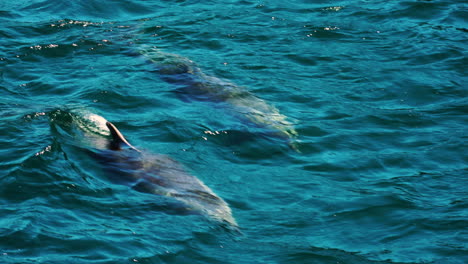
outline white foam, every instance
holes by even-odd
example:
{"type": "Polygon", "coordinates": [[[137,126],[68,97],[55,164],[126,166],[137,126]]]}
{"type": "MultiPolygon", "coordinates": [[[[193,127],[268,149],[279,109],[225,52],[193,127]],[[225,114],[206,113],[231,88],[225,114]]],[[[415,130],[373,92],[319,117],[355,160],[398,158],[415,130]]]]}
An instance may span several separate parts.
{"type": "Polygon", "coordinates": [[[110,132],[106,125],[107,120],[103,117],[96,114],[90,113],[86,115],[85,114],[84,119],[85,119],[91,123],[93,124],[91,125],[86,127],[86,128],[95,133],[106,135],[108,135],[111,133],[110,132]]]}

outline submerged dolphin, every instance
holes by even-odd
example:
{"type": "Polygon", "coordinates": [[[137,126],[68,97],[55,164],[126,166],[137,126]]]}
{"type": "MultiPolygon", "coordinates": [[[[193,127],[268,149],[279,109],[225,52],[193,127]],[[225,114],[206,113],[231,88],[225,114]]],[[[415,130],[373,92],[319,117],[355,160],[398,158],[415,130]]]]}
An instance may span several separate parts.
{"type": "Polygon", "coordinates": [[[189,100],[206,101],[214,102],[216,106],[220,106],[228,109],[242,119],[257,127],[266,128],[269,135],[284,139],[288,142],[289,146],[298,152],[295,140],[298,134],[292,123],[287,120],[287,117],[280,113],[278,109],[257,97],[245,89],[234,84],[206,74],[192,61],[187,58],[174,54],[166,53],[162,52],[157,49],[138,50],[145,59],[155,65],[157,71],[162,79],[167,82],[178,86],[177,92],[185,99],[189,100]]]}
{"type": "Polygon", "coordinates": [[[231,209],[225,201],[214,193],[210,188],[197,178],[187,173],[179,163],[164,155],[157,155],[144,153],[137,149],[129,143],[118,129],[110,122],[105,123],[110,132],[112,138],[107,145],[107,149],[100,149],[90,150],[90,155],[99,160],[110,176],[111,180],[117,183],[129,186],[138,191],[171,197],[180,202],[179,205],[185,212],[202,213],[222,223],[227,223],[232,227],[238,227],[236,222],[232,215],[231,209]]]}

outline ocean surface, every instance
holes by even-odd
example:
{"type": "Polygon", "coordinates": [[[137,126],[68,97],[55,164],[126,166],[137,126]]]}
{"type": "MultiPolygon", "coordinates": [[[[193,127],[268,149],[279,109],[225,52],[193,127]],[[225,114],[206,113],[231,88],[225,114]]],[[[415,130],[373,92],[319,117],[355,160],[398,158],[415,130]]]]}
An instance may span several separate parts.
{"type": "Polygon", "coordinates": [[[3,0],[0,7],[0,263],[346,263],[426,263],[457,264],[468,263],[468,5],[466,1],[421,0],[393,1],[283,1],[242,1],[46,0],[3,0]],[[174,209],[175,197],[144,192],[115,181],[126,159],[117,160],[110,174],[101,161],[86,153],[104,150],[112,139],[100,119],[111,121],[135,148],[155,155],[164,154],[185,168],[186,172],[202,182],[227,203],[239,228],[229,227],[199,210],[196,214],[174,209]]]}

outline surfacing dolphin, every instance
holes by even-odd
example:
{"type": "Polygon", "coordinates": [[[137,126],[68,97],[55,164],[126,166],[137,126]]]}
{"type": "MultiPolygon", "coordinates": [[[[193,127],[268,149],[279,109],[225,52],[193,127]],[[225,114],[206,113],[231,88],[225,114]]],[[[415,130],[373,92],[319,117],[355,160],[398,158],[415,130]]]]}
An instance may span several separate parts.
{"type": "Polygon", "coordinates": [[[248,123],[254,126],[266,129],[268,135],[286,140],[289,146],[293,149],[297,151],[296,138],[298,134],[292,123],[288,121],[286,116],[280,113],[278,109],[265,101],[257,97],[245,89],[234,84],[206,74],[192,61],[185,57],[174,54],[162,52],[155,48],[138,51],[145,59],[156,66],[156,70],[159,74],[162,80],[177,86],[177,91],[184,100],[188,100],[207,101],[215,103],[216,107],[220,106],[227,109],[248,123]]]}
{"type": "Polygon", "coordinates": [[[111,138],[108,142],[88,151],[90,155],[99,161],[113,182],[129,186],[137,191],[170,197],[178,201],[178,209],[183,211],[183,213],[199,213],[204,214],[222,223],[226,223],[230,227],[238,231],[238,226],[227,203],[196,177],[187,173],[181,164],[170,158],[164,155],[149,154],[139,150],[129,143],[115,125],[96,115],[92,115],[103,120],[110,132],[111,138]]]}

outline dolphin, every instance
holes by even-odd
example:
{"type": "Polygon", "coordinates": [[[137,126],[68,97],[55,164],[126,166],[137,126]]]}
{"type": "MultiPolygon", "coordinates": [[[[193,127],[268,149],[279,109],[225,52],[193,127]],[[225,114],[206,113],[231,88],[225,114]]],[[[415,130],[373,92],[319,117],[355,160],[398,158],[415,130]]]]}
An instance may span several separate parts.
{"type": "Polygon", "coordinates": [[[110,133],[110,137],[105,148],[101,147],[93,149],[88,149],[88,154],[99,161],[109,176],[110,180],[116,183],[126,185],[137,191],[170,197],[177,201],[174,205],[176,205],[179,212],[191,214],[200,214],[204,215],[238,231],[238,226],[227,203],[200,180],[196,177],[188,173],[180,163],[165,155],[146,153],[131,145],[114,124],[103,119],[110,133]]]}
{"type": "Polygon", "coordinates": [[[141,49],[137,51],[147,61],[156,66],[156,70],[159,74],[161,79],[177,86],[176,91],[184,101],[190,101],[192,100],[213,102],[215,107],[219,107],[227,109],[236,116],[247,123],[255,127],[266,129],[266,134],[278,138],[284,139],[292,149],[298,151],[296,141],[298,134],[291,122],[287,120],[286,116],[280,113],[278,109],[259,98],[247,90],[232,83],[204,73],[194,62],[187,58],[176,54],[166,53],[154,48],[150,49],[141,49]]]}

